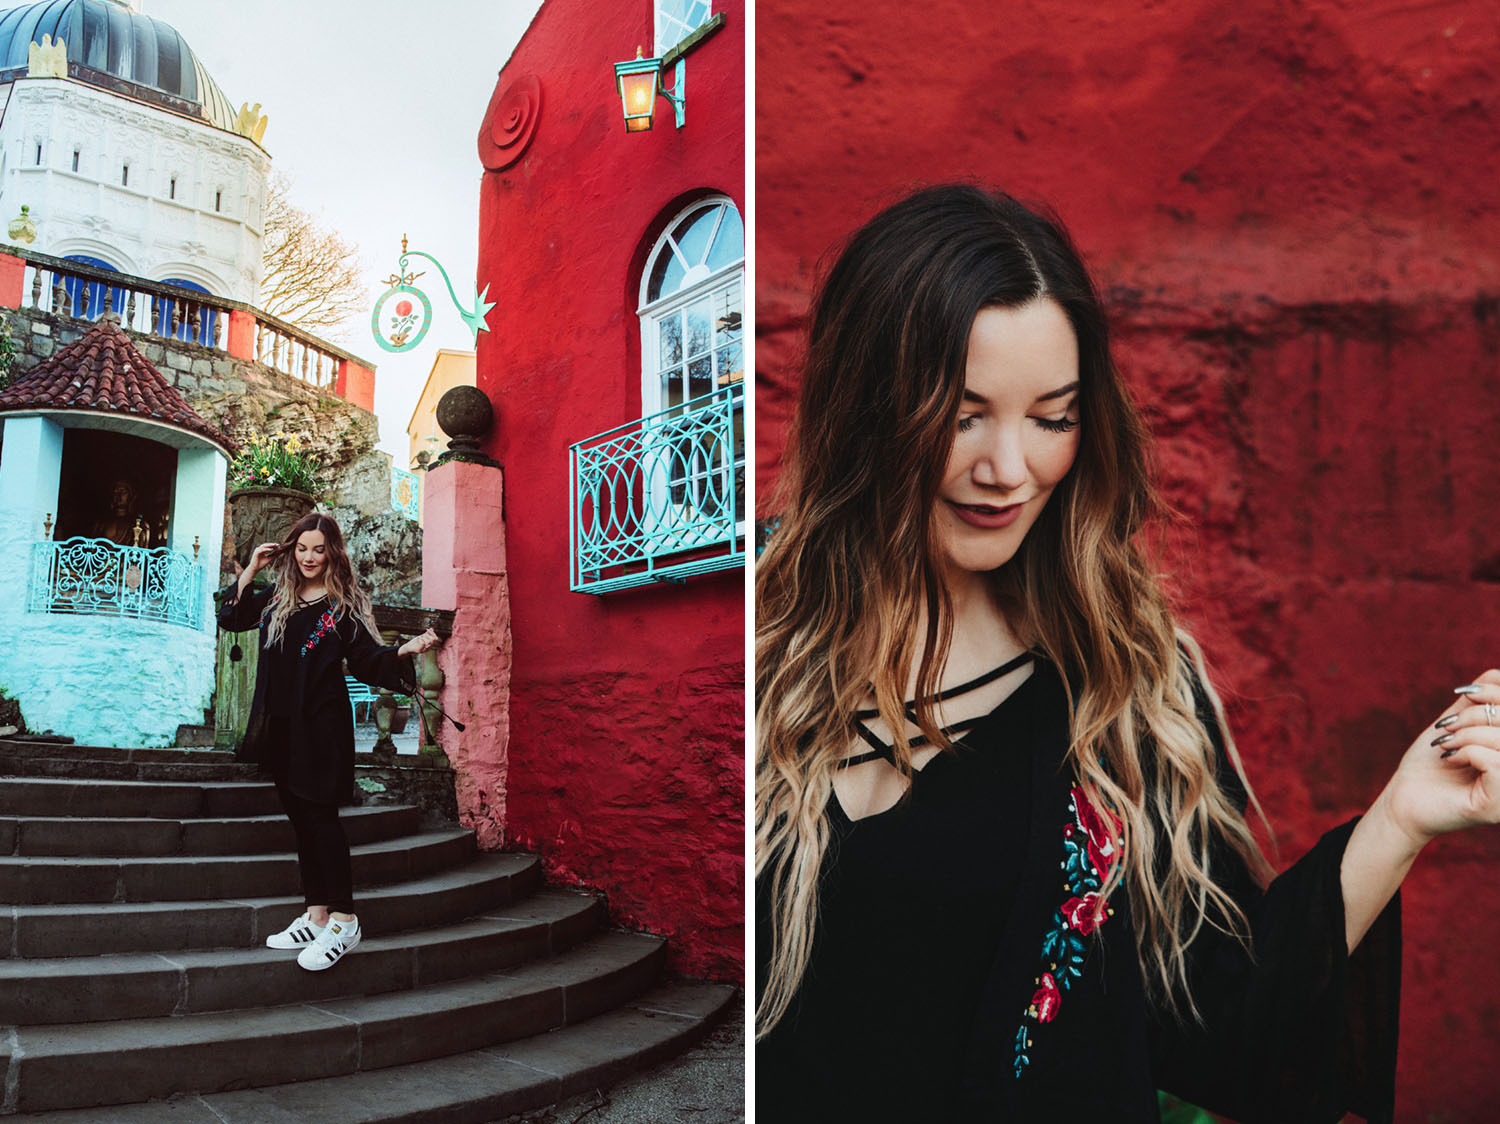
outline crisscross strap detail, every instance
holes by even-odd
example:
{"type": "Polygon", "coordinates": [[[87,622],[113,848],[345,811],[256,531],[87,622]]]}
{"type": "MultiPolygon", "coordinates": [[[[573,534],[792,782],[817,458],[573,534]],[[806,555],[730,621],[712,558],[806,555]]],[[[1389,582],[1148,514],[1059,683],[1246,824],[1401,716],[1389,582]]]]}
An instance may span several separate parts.
{"type": "MultiPolygon", "coordinates": [[[[856,732],[872,749],[841,760],[836,768],[843,769],[882,759],[894,765],[894,754],[892,746],[881,741],[863,722],[879,716],[878,708],[856,711],[856,732]]],[[[1001,665],[971,680],[940,692],[934,701],[945,701],[989,684],[1026,665],[1034,659],[1034,653],[1027,651],[1001,665]]],[[[984,715],[979,715],[941,727],[941,731],[946,737],[966,733],[981,721],[984,715]]],[[[930,739],[923,733],[908,742],[913,749],[930,744],[930,739]]],[[[905,715],[915,722],[915,701],[905,703],[905,715]]]]}

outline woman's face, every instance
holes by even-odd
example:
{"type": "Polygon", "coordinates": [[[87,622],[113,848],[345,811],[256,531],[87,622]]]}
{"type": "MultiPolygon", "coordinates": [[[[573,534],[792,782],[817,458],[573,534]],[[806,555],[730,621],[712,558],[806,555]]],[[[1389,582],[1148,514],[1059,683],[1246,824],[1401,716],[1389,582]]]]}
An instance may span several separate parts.
{"type": "Polygon", "coordinates": [[[319,530],[314,529],[302,532],[295,544],[295,559],[302,581],[308,583],[314,582],[322,578],[327,568],[326,546],[324,534],[319,530]]]}
{"type": "Polygon", "coordinates": [[[1079,441],[1077,340],[1065,313],[1055,301],[1044,297],[1017,308],[986,308],[977,314],[969,335],[964,395],[955,439],[939,494],[937,517],[939,536],[948,565],[957,571],[971,573],[994,570],[1011,560],[1056,486],[1073,464],[1079,441]]]}

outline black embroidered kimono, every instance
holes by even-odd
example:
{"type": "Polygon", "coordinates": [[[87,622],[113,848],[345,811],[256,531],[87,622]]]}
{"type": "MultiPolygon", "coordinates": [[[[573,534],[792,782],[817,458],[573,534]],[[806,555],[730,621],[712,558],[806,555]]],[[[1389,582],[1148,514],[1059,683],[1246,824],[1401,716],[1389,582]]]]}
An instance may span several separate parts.
{"type": "MultiPolygon", "coordinates": [[[[756,1050],[756,1118],[776,1124],[893,1121],[1156,1123],[1158,1087],[1245,1124],[1334,1123],[1347,1108],[1377,1122],[1391,1120],[1399,980],[1399,903],[1390,903],[1352,956],[1346,955],[1340,864],[1352,823],[1334,830],[1262,893],[1239,862],[1220,854],[1217,876],[1251,917],[1255,962],[1238,943],[1205,925],[1190,946],[1193,994],[1205,1022],[1180,1022],[1149,1004],[1134,941],[1128,896],[1122,887],[1101,907],[1097,893],[1112,842],[1102,815],[1088,804],[1064,763],[1069,737],[1064,689],[1056,671],[1040,660],[1032,676],[966,733],[956,751],[933,758],[915,775],[909,797],[889,811],[850,822],[834,798],[828,811],[832,841],[821,877],[819,921],[810,968],[791,1010],[756,1050]]],[[[770,935],[764,887],[756,887],[760,985],[764,983],[770,935]]]]}
{"type": "Polygon", "coordinates": [[[267,609],[275,587],[250,588],[240,597],[235,582],[222,593],[217,620],[221,629],[238,633],[259,627],[260,656],[250,717],[236,755],[240,760],[251,761],[272,772],[284,772],[290,789],[301,798],[323,804],[347,804],[353,801],[354,767],[353,716],[343,669],[346,660],[350,674],[371,685],[411,694],[415,680],[413,664],[393,646],[382,646],[352,614],[338,612],[326,598],[314,609],[295,613],[279,645],[266,648],[267,609]],[[286,745],[274,744],[266,732],[273,711],[285,717],[289,734],[286,745]],[[269,700],[272,682],[288,687],[290,697],[269,700]]]}

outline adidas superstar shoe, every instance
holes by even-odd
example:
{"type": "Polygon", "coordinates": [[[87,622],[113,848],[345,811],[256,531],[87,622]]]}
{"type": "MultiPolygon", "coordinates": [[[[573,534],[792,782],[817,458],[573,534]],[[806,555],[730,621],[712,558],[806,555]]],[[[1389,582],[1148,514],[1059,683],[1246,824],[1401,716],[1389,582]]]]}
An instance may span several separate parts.
{"type": "Polygon", "coordinates": [[[312,944],[325,927],[312,923],[309,912],[305,912],[285,929],[266,938],[267,947],[280,950],[295,950],[304,948],[312,944]]]}
{"type": "Polygon", "coordinates": [[[302,968],[312,971],[323,970],[333,966],[348,952],[358,945],[362,935],[357,918],[346,922],[331,917],[329,922],[311,943],[299,953],[298,963],[302,968]]]}

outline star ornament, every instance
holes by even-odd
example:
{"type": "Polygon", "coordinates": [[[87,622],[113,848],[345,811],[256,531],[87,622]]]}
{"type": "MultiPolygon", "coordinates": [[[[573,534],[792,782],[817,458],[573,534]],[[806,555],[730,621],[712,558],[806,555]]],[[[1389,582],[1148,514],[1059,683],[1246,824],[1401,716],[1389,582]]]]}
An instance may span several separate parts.
{"type": "Polygon", "coordinates": [[[488,332],[487,317],[489,311],[495,307],[495,302],[487,302],[489,284],[481,291],[476,288],[474,304],[475,306],[472,312],[460,310],[461,315],[466,324],[470,327],[476,341],[478,333],[482,331],[488,332]]]}

